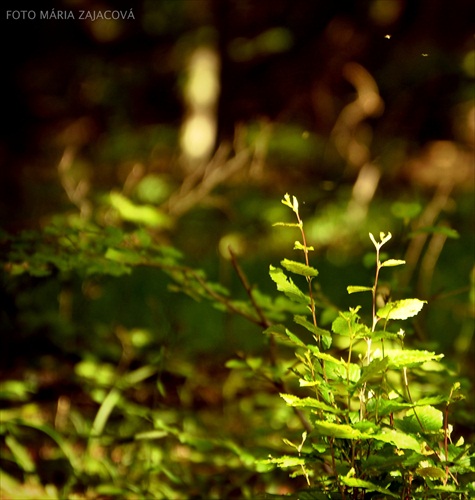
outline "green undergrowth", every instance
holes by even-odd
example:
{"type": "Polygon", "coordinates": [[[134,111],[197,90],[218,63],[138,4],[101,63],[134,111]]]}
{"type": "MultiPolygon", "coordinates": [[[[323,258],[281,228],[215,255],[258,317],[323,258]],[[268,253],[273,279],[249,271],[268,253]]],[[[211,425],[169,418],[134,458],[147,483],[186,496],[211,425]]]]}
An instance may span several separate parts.
{"type": "MultiPolygon", "coordinates": [[[[93,499],[282,498],[317,499],[469,499],[475,495],[475,458],[471,446],[454,426],[453,418],[464,397],[466,384],[445,366],[442,353],[410,345],[411,322],[427,305],[417,298],[390,299],[381,281],[406,263],[386,256],[382,249],[392,239],[391,233],[369,234],[374,249],[372,285],[348,284],[347,290],[356,304],[343,311],[322,292],[296,197],[285,195],[282,204],[293,213],[294,221],[275,224],[299,233],[293,249],[302,257],[296,260],[287,258],[269,268],[270,278],[277,288],[277,295],[264,293],[250,283],[231,247],[229,259],[245,295],[236,299],[226,287],[185,263],[186,256],[162,242],[144,222],[163,223],[153,211],[140,212],[121,198],[112,200],[128,225],[103,225],[74,218],[58,220],[41,231],[2,237],[5,290],[19,290],[24,280],[54,281],[59,313],[51,321],[42,323],[29,318],[17,322],[6,306],[3,320],[12,344],[20,328],[57,328],[57,339],[50,354],[44,346],[23,346],[42,353],[33,364],[14,362],[1,385],[1,492],[4,499],[93,499]],[[186,294],[203,308],[195,335],[205,326],[210,306],[263,332],[267,348],[264,354],[239,352],[223,366],[205,358],[193,362],[180,359],[172,347],[162,344],[150,329],[119,324],[87,323],[80,310],[73,313],[71,284],[80,282],[82,294],[90,297],[99,292],[100,279],[114,282],[140,268],[158,271],[168,279],[169,303],[161,309],[160,323],[166,323],[166,308],[173,308],[174,293],[186,294]],[[369,296],[370,312],[358,304],[357,298],[369,296]],[[73,332],[87,329],[93,329],[81,338],[73,332]]],[[[173,323],[162,326],[173,332],[173,323]]]]}

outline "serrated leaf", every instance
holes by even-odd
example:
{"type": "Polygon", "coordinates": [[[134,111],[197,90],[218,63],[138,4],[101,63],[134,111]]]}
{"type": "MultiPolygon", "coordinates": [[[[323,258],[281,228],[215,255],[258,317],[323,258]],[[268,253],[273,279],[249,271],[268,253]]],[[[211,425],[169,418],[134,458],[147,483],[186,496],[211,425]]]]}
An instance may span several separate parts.
{"type": "Polygon", "coordinates": [[[384,442],[389,443],[401,449],[408,449],[419,452],[421,447],[419,443],[415,438],[410,435],[400,431],[393,429],[389,430],[389,431],[371,435],[371,438],[384,442]]]}
{"type": "Polygon", "coordinates": [[[271,278],[276,284],[278,290],[283,292],[287,297],[295,302],[303,304],[309,304],[310,300],[308,296],[307,296],[295,285],[291,279],[286,276],[282,270],[271,265],[269,273],[271,278]]]}
{"type": "Polygon", "coordinates": [[[429,405],[422,406],[409,410],[408,414],[403,419],[405,429],[411,428],[415,432],[425,431],[434,432],[439,431],[443,425],[443,413],[439,410],[429,405]]]}
{"type": "Polygon", "coordinates": [[[372,292],[372,287],[362,286],[348,286],[347,289],[348,294],[363,292],[369,291],[372,292]]]}
{"type": "Polygon", "coordinates": [[[401,265],[403,265],[407,262],[404,260],[389,259],[381,263],[381,267],[393,267],[401,265]]]}
{"type": "Polygon", "coordinates": [[[397,334],[397,333],[379,330],[378,331],[372,332],[370,336],[373,341],[386,340],[386,339],[391,340],[395,340],[400,339],[400,335],[397,334]]]}
{"type": "Polygon", "coordinates": [[[294,395],[281,393],[280,395],[287,405],[292,407],[311,408],[319,409],[327,412],[336,413],[340,413],[339,409],[328,405],[314,398],[308,397],[304,398],[300,398],[294,395]]]}
{"type": "MultiPolygon", "coordinates": [[[[295,240],[293,249],[295,250],[310,251],[314,251],[314,247],[312,246],[306,246],[301,243],[302,242],[296,241],[295,240]]],[[[298,225],[299,227],[301,226],[299,225],[298,225]]]]}
{"type": "Polygon", "coordinates": [[[418,400],[414,402],[414,405],[417,406],[436,405],[440,404],[445,403],[448,401],[448,397],[441,395],[437,396],[432,396],[418,399],[418,400]]]}
{"type": "Polygon", "coordinates": [[[385,352],[389,360],[389,367],[397,369],[417,366],[430,361],[438,361],[445,355],[423,350],[386,350],[385,352]]]}
{"type": "MultiPolygon", "coordinates": [[[[315,352],[312,348],[313,354],[314,356],[324,361],[329,361],[327,362],[338,364],[336,365],[346,366],[346,363],[334,357],[329,354],[316,351],[315,352]]],[[[309,348],[315,346],[308,346],[309,348]]]]}
{"type": "Polygon", "coordinates": [[[314,421],[314,427],[315,431],[319,434],[336,438],[345,439],[359,439],[364,436],[361,432],[357,430],[350,425],[344,424],[338,424],[329,422],[321,421],[314,421]]]}
{"type": "Polygon", "coordinates": [[[377,316],[380,318],[388,320],[388,319],[395,320],[404,320],[408,318],[412,317],[418,314],[422,308],[427,302],[422,300],[416,299],[404,299],[399,301],[389,302],[383,307],[377,311],[377,316]]]}
{"type": "Polygon", "coordinates": [[[287,259],[281,260],[281,265],[288,271],[300,275],[307,277],[315,277],[318,275],[318,271],[314,268],[306,265],[300,262],[295,261],[287,259]]]}
{"type": "Polygon", "coordinates": [[[305,465],[305,458],[301,457],[293,456],[280,456],[282,457],[271,458],[264,460],[259,460],[258,463],[267,464],[274,464],[282,468],[293,467],[300,465],[305,465]]]}

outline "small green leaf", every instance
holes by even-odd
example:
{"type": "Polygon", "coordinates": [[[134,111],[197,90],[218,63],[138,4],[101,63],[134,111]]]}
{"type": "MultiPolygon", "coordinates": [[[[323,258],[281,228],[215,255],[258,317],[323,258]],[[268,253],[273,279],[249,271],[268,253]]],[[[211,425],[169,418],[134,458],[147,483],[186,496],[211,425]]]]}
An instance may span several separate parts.
{"type": "Polygon", "coordinates": [[[305,304],[309,304],[310,300],[293,282],[293,281],[284,274],[282,270],[271,265],[269,273],[271,278],[277,285],[277,289],[285,294],[287,297],[295,302],[305,304]]]}
{"type": "Polygon", "coordinates": [[[369,233],[369,236],[374,245],[377,249],[379,249],[388,241],[392,238],[392,235],[389,231],[387,234],[383,232],[380,232],[379,235],[381,241],[378,243],[372,233],[369,233]]]}
{"type": "Polygon", "coordinates": [[[348,294],[363,292],[369,291],[372,292],[372,287],[362,286],[348,286],[347,289],[348,294]]]}
{"type": "Polygon", "coordinates": [[[287,192],[281,201],[282,203],[290,208],[296,213],[298,213],[298,210],[299,206],[297,198],[294,196],[292,196],[292,201],[291,203],[290,196],[287,192]]]}
{"type": "Polygon", "coordinates": [[[358,323],[359,317],[357,313],[360,307],[359,307],[343,312],[339,312],[339,316],[333,321],[332,326],[332,331],[340,335],[350,337],[352,338],[365,336],[370,334],[369,329],[365,325],[358,323]]]}
{"type": "Polygon", "coordinates": [[[260,463],[265,464],[274,464],[282,468],[293,467],[301,465],[305,465],[305,458],[296,456],[282,456],[280,457],[257,461],[260,463]]]}
{"type": "Polygon", "coordinates": [[[323,421],[315,421],[314,424],[315,431],[319,434],[336,438],[345,439],[359,439],[363,437],[363,434],[350,425],[344,424],[339,424],[323,421]]]}
{"type": "Polygon", "coordinates": [[[334,363],[338,365],[346,366],[346,363],[334,357],[329,354],[316,351],[313,351],[313,355],[319,359],[330,362],[330,363],[334,363]]]}
{"type": "Polygon", "coordinates": [[[297,223],[295,223],[277,222],[275,223],[273,223],[272,226],[276,226],[293,227],[299,227],[300,229],[301,225],[297,223]]]}
{"type": "Polygon", "coordinates": [[[409,449],[420,453],[421,446],[415,438],[410,435],[399,431],[392,429],[385,432],[372,435],[371,434],[371,438],[384,442],[392,444],[398,448],[403,449],[409,449]]]}
{"type": "Polygon", "coordinates": [[[422,350],[390,350],[386,349],[385,353],[389,359],[389,368],[394,368],[396,369],[414,367],[430,361],[438,361],[445,355],[422,350]]]}
{"type": "Polygon", "coordinates": [[[397,301],[389,302],[383,307],[377,311],[377,316],[383,319],[400,320],[404,320],[408,318],[412,317],[418,314],[422,308],[427,302],[422,300],[416,299],[405,299],[397,301]]]}
{"type": "MultiPolygon", "coordinates": [[[[293,249],[295,250],[310,251],[314,251],[314,247],[312,246],[306,246],[301,243],[302,242],[296,241],[295,240],[293,249]]],[[[300,225],[297,226],[301,227],[300,225]]]]}
{"type": "Polygon", "coordinates": [[[130,201],[128,198],[117,192],[112,192],[109,196],[110,203],[118,212],[123,219],[129,221],[139,224],[143,224],[152,227],[170,227],[171,221],[168,215],[151,205],[137,205],[130,201]]]}
{"type": "Polygon", "coordinates": [[[447,397],[443,395],[440,395],[436,396],[431,396],[423,398],[421,398],[414,402],[415,407],[416,406],[436,405],[440,404],[445,403],[447,403],[447,397]]]}
{"type": "Polygon", "coordinates": [[[409,410],[407,414],[403,419],[405,430],[412,429],[412,432],[421,432],[421,424],[423,431],[435,432],[440,430],[443,425],[443,413],[439,410],[429,405],[415,408],[409,410]]]}
{"type": "Polygon", "coordinates": [[[407,262],[403,260],[389,259],[381,263],[381,267],[393,267],[401,265],[403,265],[407,262]]]}
{"type": "Polygon", "coordinates": [[[292,407],[311,408],[319,409],[327,412],[336,413],[340,412],[338,409],[328,405],[316,399],[310,397],[302,398],[289,394],[281,394],[280,395],[287,405],[292,407]]]}
{"type": "Polygon", "coordinates": [[[315,277],[318,275],[318,271],[312,267],[299,262],[287,259],[281,260],[281,264],[287,271],[307,277],[315,277]]]}

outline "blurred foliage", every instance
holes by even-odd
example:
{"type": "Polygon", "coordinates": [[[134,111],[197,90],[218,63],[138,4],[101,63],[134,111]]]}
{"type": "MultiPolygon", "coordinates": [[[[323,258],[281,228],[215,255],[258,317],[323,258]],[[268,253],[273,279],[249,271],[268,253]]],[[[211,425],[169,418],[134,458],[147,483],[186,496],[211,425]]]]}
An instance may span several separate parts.
{"type": "MultiPolygon", "coordinates": [[[[277,316],[289,313],[289,304],[277,301],[267,272],[269,264],[294,257],[292,235],[271,226],[288,215],[278,201],[288,190],[297,194],[325,302],[319,321],[328,328],[336,311],[356,305],[345,289],[349,283],[371,286],[373,262],[367,233],[392,232],[389,255],[407,262],[406,268],[386,274],[393,299],[415,296],[429,303],[407,331],[406,344],[443,352],[449,369],[460,373],[465,391],[473,377],[475,293],[474,139],[472,1],[456,0],[448,4],[419,1],[376,0],[336,3],[319,1],[143,0],[131,6],[115,0],[102,4],[57,0],[42,5],[41,10],[72,11],[75,19],[59,20],[35,18],[2,20],[2,32],[9,44],[3,60],[4,112],[0,137],[0,224],[2,368],[2,485],[8,498],[143,498],[148,493],[162,499],[206,495],[210,498],[253,498],[260,493],[286,494],[305,484],[278,471],[260,474],[253,457],[266,457],[270,448],[281,448],[282,428],[300,429],[298,421],[267,383],[222,367],[237,351],[259,360],[268,345],[262,326],[230,312],[229,306],[245,313],[248,296],[236,269],[240,268],[266,308],[277,316]],[[204,47],[216,56],[217,65],[204,67],[219,83],[205,105],[190,89],[193,57],[204,47]],[[192,117],[200,117],[214,144],[198,158],[184,146],[186,125],[192,117]],[[106,9],[133,12],[134,18],[99,21],[80,19],[80,10],[94,12],[106,9]],[[169,290],[183,287],[184,278],[189,296],[169,290]],[[217,298],[228,313],[210,306],[217,298]],[[203,281],[214,285],[203,292],[203,281]]],[[[474,434],[473,397],[456,410],[455,426],[466,437],[474,434]]]]}

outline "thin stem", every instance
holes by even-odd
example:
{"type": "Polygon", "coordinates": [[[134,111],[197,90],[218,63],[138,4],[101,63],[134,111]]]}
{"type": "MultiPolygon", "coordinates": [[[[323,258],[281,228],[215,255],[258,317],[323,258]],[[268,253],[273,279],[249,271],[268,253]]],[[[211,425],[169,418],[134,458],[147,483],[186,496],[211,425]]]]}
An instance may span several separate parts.
{"type": "MultiPolygon", "coordinates": [[[[248,281],[237,260],[237,257],[229,244],[228,249],[230,255],[232,264],[246,292],[253,307],[256,312],[262,326],[268,329],[272,324],[266,317],[264,313],[254,297],[253,291],[248,281]]],[[[270,362],[273,367],[277,365],[276,346],[274,335],[269,336],[269,352],[270,362]]]]}
{"type": "MultiPolygon", "coordinates": [[[[304,255],[305,257],[305,264],[309,267],[309,255],[306,238],[305,232],[303,228],[303,222],[300,217],[300,216],[297,210],[296,214],[301,234],[302,238],[304,255]]],[[[306,277],[307,283],[308,283],[310,303],[310,307],[314,326],[317,327],[317,323],[315,305],[315,301],[313,296],[312,281],[312,277],[306,277]]],[[[321,340],[319,336],[318,340],[320,345],[321,340]]]]}
{"type": "Polygon", "coordinates": [[[232,264],[250,300],[252,305],[261,321],[261,324],[268,328],[273,324],[266,318],[264,313],[259,305],[255,299],[252,288],[249,283],[237,260],[236,256],[231,246],[228,246],[228,250],[230,254],[232,264]]]}

